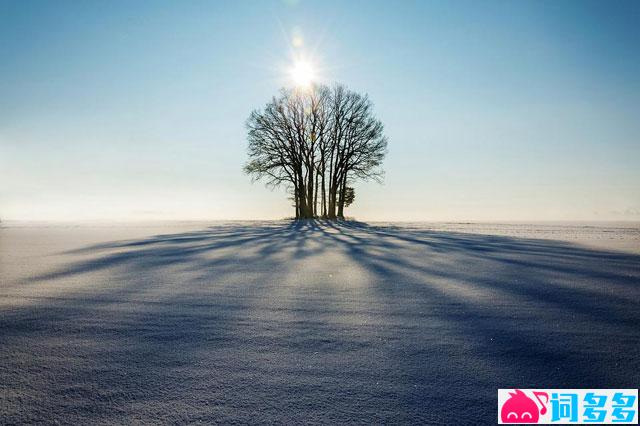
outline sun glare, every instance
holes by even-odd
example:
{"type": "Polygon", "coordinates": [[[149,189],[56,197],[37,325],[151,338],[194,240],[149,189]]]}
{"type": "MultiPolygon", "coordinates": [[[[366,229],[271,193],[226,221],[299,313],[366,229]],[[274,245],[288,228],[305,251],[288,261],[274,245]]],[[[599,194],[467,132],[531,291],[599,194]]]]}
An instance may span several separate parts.
{"type": "Polygon", "coordinates": [[[311,64],[307,61],[301,60],[297,60],[291,70],[290,74],[293,81],[295,85],[305,87],[311,85],[316,77],[314,70],[311,64]]]}

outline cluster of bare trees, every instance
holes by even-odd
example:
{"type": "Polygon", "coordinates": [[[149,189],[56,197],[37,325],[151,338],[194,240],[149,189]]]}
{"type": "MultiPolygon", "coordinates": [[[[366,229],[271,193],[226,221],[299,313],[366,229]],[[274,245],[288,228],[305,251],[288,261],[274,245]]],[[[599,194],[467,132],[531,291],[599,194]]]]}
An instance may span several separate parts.
{"type": "Polygon", "coordinates": [[[352,184],[356,179],[372,179],[380,181],[383,172],[381,166],[386,152],[387,140],[383,133],[383,124],[373,116],[373,105],[368,97],[349,90],[340,84],[332,87],[316,85],[306,88],[284,89],[261,110],[254,110],[247,121],[249,161],[243,169],[256,180],[264,180],[270,186],[284,186],[290,191],[295,207],[295,218],[325,217],[331,219],[344,217],[344,208],[354,201],[355,193],[352,184]]]}

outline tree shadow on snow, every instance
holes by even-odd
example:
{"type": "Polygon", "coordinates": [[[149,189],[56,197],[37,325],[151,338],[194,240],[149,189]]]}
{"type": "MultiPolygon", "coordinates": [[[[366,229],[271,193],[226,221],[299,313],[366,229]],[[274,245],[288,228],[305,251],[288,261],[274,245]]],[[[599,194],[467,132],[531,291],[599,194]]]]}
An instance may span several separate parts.
{"type": "Polygon", "coordinates": [[[159,421],[334,422],[481,423],[496,421],[497,388],[519,387],[576,388],[638,387],[640,363],[636,353],[640,343],[640,256],[589,249],[562,242],[423,230],[350,222],[298,221],[215,226],[199,231],[107,243],[68,252],[73,261],[59,269],[26,280],[19,285],[33,288],[33,304],[11,310],[0,319],[3,377],[16,396],[9,401],[5,418],[17,421],[67,418],[77,421],[120,421],[127,416],[159,421]],[[67,280],[79,283],[59,294],[38,295],[36,289],[67,280]],[[50,380],[24,382],[38,377],[43,368],[53,372],[50,380]],[[39,410],[21,411],[16,398],[39,410]],[[29,361],[18,361],[15,353],[30,352],[29,361]]]}

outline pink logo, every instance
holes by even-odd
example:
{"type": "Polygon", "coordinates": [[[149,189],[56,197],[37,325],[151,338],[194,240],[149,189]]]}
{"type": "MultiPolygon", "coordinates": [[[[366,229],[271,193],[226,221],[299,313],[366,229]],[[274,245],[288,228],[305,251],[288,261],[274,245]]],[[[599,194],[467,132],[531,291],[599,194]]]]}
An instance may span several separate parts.
{"type": "Polygon", "coordinates": [[[547,392],[532,392],[540,405],[540,411],[535,401],[528,397],[520,390],[516,388],[515,392],[509,392],[510,397],[503,405],[501,411],[501,421],[504,423],[537,423],[539,419],[540,414],[544,415],[547,410],[546,405],[549,399],[547,392]],[[544,397],[546,401],[542,402],[540,397],[544,397]]]}

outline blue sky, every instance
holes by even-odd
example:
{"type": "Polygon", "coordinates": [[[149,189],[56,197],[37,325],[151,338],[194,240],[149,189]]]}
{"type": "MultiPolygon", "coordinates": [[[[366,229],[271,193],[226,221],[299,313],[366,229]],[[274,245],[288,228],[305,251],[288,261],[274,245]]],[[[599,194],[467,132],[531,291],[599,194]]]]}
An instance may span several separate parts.
{"type": "Polygon", "coordinates": [[[385,184],[361,183],[356,185],[357,201],[346,213],[365,220],[640,220],[640,2],[568,1],[502,2],[250,1],[228,2],[0,1],[0,218],[21,220],[126,219],[226,219],[281,218],[292,214],[283,191],[270,191],[241,173],[247,154],[244,123],[251,110],[263,106],[280,87],[292,84],[287,72],[296,54],[312,58],[322,82],[341,82],[372,97],[389,139],[385,184]],[[303,38],[302,47],[292,47],[294,34],[303,38]]]}

